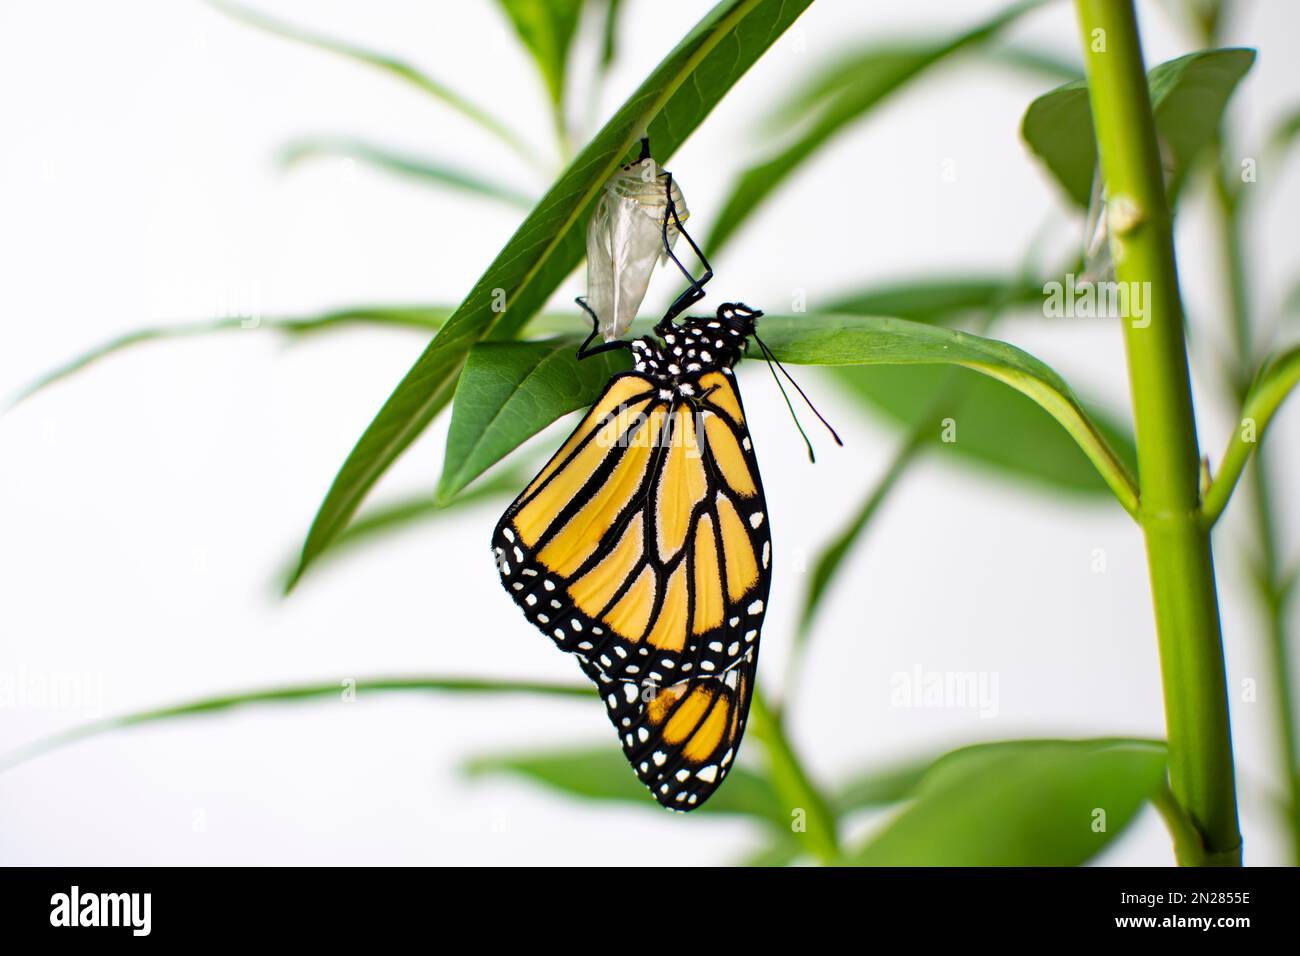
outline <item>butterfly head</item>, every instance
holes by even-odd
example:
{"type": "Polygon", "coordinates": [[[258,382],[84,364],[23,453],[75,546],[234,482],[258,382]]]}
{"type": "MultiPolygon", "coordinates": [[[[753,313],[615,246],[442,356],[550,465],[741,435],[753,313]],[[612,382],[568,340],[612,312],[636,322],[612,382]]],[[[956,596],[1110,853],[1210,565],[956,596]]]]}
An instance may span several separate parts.
{"type": "Polygon", "coordinates": [[[753,335],[756,327],[756,320],[763,315],[762,311],[753,309],[742,303],[722,303],[717,310],[717,319],[727,330],[735,330],[735,334],[742,339],[753,335]]]}

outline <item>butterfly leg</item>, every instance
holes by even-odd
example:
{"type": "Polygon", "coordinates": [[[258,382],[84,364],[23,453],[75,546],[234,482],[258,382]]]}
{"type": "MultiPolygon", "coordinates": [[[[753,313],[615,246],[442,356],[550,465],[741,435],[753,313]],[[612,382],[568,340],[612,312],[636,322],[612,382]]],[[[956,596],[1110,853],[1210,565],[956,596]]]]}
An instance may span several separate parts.
{"type": "Polygon", "coordinates": [[[672,173],[665,171],[666,183],[666,205],[662,228],[662,240],[665,253],[677,266],[690,283],[689,287],[673,302],[656,328],[658,334],[668,330],[673,320],[681,313],[704,297],[704,287],[712,278],[714,274],[710,264],[700,248],[686,230],[680,218],[672,197],[672,173]],[[695,255],[704,267],[704,274],[698,279],[685,267],[673,252],[668,237],[669,222],[686,240],[695,255]]]}
{"type": "Polygon", "coordinates": [[[580,296],[575,299],[576,304],[585,311],[592,321],[592,331],[578,348],[576,357],[580,360],[621,348],[630,348],[630,344],[622,340],[606,342],[594,346],[590,343],[599,336],[599,318],[587,303],[585,297],[580,296]]]}

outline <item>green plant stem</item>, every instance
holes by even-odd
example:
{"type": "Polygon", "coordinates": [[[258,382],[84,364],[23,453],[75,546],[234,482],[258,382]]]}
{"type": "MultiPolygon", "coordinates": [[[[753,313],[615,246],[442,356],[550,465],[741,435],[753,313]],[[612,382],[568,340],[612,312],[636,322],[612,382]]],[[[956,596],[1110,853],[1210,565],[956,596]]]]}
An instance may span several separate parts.
{"type": "Polygon", "coordinates": [[[1169,211],[1133,0],[1077,0],[1092,113],[1107,196],[1111,251],[1119,282],[1148,283],[1150,308],[1145,326],[1126,321],[1124,333],[1138,449],[1140,479],[1138,520],[1145,536],[1161,664],[1169,755],[1169,777],[1172,796],[1200,835],[1200,846],[1176,846],[1181,865],[1240,865],[1241,851],[1224,661],[1211,543],[1200,513],[1199,456],[1169,211]]]}
{"type": "MultiPolygon", "coordinates": [[[[1253,370],[1253,352],[1254,346],[1250,323],[1250,307],[1241,234],[1238,199],[1226,178],[1225,171],[1217,167],[1213,181],[1212,197],[1219,222],[1218,231],[1228,284],[1232,339],[1235,347],[1237,366],[1234,384],[1235,397],[1241,402],[1248,391],[1253,370]]],[[[1222,139],[1217,136],[1211,148],[1217,162],[1222,152],[1222,139]]]]}
{"type": "Polygon", "coordinates": [[[767,754],[768,767],[774,787],[791,812],[792,833],[797,838],[806,838],[810,851],[824,864],[836,864],[840,859],[836,819],[827,801],[813,783],[796,755],[785,734],[781,717],[770,708],[760,690],[755,688],[750,709],[750,725],[754,736],[762,742],[767,754]],[[795,829],[802,822],[804,830],[795,829]]]}
{"type": "Polygon", "coordinates": [[[1166,785],[1152,797],[1152,803],[1161,816],[1173,840],[1177,859],[1182,860],[1195,857],[1205,852],[1200,834],[1166,785]]]}
{"type": "Polygon", "coordinates": [[[1257,533],[1261,602],[1266,624],[1267,657],[1275,684],[1274,692],[1275,712],[1285,778],[1287,822],[1291,840],[1292,865],[1300,865],[1300,743],[1297,739],[1296,709],[1289,675],[1293,673],[1287,622],[1293,588],[1280,571],[1273,516],[1272,495],[1265,458],[1259,449],[1252,467],[1252,494],[1254,518],[1257,533]]]}
{"type": "Polygon", "coordinates": [[[1209,521],[1221,512],[1253,448],[1254,460],[1250,467],[1250,501],[1257,551],[1255,555],[1260,609],[1264,621],[1267,658],[1273,673],[1275,716],[1285,778],[1287,818],[1293,864],[1300,865],[1300,744],[1297,740],[1296,710],[1289,676],[1292,672],[1287,620],[1291,590],[1281,569],[1276,537],[1271,478],[1261,444],[1266,423],[1300,376],[1300,350],[1294,350],[1281,360],[1282,375],[1265,378],[1262,389],[1251,389],[1255,349],[1252,333],[1251,306],[1244,251],[1241,193],[1234,188],[1225,159],[1222,132],[1214,145],[1213,205],[1217,216],[1227,286],[1236,362],[1232,398],[1243,408],[1242,417],[1255,419],[1254,444],[1243,442],[1239,428],[1234,430],[1234,438],[1210,492],[1223,489],[1216,502],[1207,500],[1205,508],[1209,521]]]}

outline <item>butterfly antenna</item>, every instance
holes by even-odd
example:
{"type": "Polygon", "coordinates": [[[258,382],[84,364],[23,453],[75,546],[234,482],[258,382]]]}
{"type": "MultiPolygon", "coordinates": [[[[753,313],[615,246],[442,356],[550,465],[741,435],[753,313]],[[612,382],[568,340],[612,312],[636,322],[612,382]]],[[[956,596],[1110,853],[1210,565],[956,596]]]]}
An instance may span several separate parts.
{"type": "Polygon", "coordinates": [[[760,340],[759,344],[770,371],[780,391],[800,435],[803,439],[807,448],[810,463],[815,463],[815,456],[813,446],[799,420],[792,403],[773,365],[774,358],[760,340]]]}
{"type": "MultiPolygon", "coordinates": [[[[771,370],[776,378],[776,370],[778,368],[795,389],[808,407],[827,429],[838,446],[843,447],[843,442],[836,431],[819,411],[789,372],[775,356],[769,347],[754,332],[753,337],[763,352],[771,370]]],[[[787,396],[787,405],[791,404],[787,396]]],[[[796,417],[796,425],[799,422],[796,417]]],[[[810,446],[810,458],[812,458],[810,446]]],[[[800,429],[801,435],[804,430],[800,429]]],[[[805,441],[808,441],[805,434],[805,441]]],[[[780,382],[778,377],[778,386],[780,382]]],[[[784,389],[782,390],[784,396],[784,389]]]]}

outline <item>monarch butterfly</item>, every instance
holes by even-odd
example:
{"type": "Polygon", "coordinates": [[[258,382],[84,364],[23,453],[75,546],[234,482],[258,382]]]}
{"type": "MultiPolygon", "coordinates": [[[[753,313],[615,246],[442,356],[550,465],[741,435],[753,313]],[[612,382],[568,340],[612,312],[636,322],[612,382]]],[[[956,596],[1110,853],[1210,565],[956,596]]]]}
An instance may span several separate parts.
{"type": "Polygon", "coordinates": [[[733,371],[760,312],[727,302],[714,317],[661,322],[655,329],[663,344],[648,336],[630,342],[634,369],[615,375],[572,435],[509,508],[496,528],[493,545],[504,585],[526,616],[563,650],[579,655],[584,671],[599,685],[630,761],[661,803],[683,809],[699,805],[725,777],[744,729],[771,576],[771,552],[761,480],[733,371]]]}
{"type": "Polygon", "coordinates": [[[752,698],[760,634],[771,582],[771,549],[764,492],[733,368],[753,338],[771,363],[772,355],[755,333],[760,312],[739,303],[723,303],[712,317],[676,317],[699,298],[713,271],[676,216],[671,174],[664,173],[663,249],[691,281],[649,336],[587,347],[602,330],[602,319],[580,299],[593,321],[593,330],[577,355],[629,348],[634,368],[615,375],[569,438],[504,513],[493,534],[493,550],[503,585],[526,616],[562,650],[573,654],[600,692],[630,764],[661,805],[688,811],[702,805],[723,781],[737,754],[752,698]],[[687,241],[706,269],[702,279],[694,279],[671,252],[670,223],[687,241]]]}

